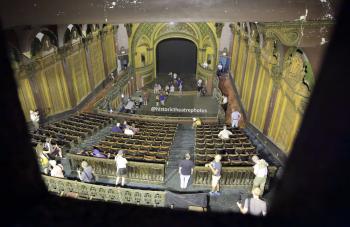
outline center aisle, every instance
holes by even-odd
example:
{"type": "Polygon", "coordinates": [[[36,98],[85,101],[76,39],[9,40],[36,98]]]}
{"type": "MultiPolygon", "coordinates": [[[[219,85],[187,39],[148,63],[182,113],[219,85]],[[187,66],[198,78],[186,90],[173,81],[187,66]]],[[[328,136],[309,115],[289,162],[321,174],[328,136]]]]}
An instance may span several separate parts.
{"type": "MultiPolygon", "coordinates": [[[[174,190],[180,190],[180,181],[178,171],[178,165],[180,160],[184,159],[185,153],[190,153],[192,162],[194,157],[195,135],[195,131],[191,125],[179,124],[176,133],[174,141],[169,153],[168,162],[165,172],[165,185],[167,189],[174,190]]],[[[190,179],[189,185],[192,183],[190,179]]],[[[191,190],[191,187],[187,188],[191,190]]]]}

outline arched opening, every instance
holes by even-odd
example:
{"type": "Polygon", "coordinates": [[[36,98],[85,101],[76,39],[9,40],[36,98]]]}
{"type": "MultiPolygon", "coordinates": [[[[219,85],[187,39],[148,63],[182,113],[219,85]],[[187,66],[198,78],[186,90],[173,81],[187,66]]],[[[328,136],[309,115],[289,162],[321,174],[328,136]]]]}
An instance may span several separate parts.
{"type": "Polygon", "coordinates": [[[157,81],[164,84],[168,82],[169,78],[168,73],[171,72],[176,73],[184,81],[184,85],[183,90],[193,90],[195,82],[196,77],[197,55],[197,48],[195,43],[189,40],[181,38],[170,38],[162,41],[157,45],[156,49],[157,81]]]}

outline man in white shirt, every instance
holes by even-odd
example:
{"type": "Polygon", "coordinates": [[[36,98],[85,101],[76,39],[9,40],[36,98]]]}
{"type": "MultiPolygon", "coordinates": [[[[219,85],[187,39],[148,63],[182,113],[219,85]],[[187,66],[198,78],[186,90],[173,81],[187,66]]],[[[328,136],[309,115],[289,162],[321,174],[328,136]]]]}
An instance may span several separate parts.
{"type": "Polygon", "coordinates": [[[232,135],[232,132],[228,130],[227,131],[227,127],[226,125],[222,128],[224,129],[220,131],[218,135],[219,138],[223,140],[226,140],[230,138],[229,136],[232,135]]]}
{"type": "Polygon", "coordinates": [[[130,113],[134,107],[135,105],[135,103],[131,100],[129,99],[126,106],[125,107],[127,113],[130,113]]]}
{"type": "Polygon", "coordinates": [[[135,134],[133,130],[132,130],[129,126],[125,128],[124,133],[126,135],[133,136],[135,134]]]}
{"type": "Polygon", "coordinates": [[[263,194],[267,177],[268,171],[268,163],[263,159],[259,159],[258,156],[254,155],[252,158],[252,161],[256,164],[253,166],[254,170],[255,178],[253,182],[253,189],[255,188],[259,188],[261,192],[261,196],[263,194]]]}
{"type": "Polygon", "coordinates": [[[232,127],[233,128],[237,128],[239,124],[239,120],[241,119],[241,114],[237,111],[234,109],[232,109],[231,117],[232,127]]]}
{"type": "Polygon", "coordinates": [[[39,112],[38,111],[34,111],[30,110],[30,118],[34,126],[35,130],[38,130],[39,128],[39,118],[40,120],[39,116],[39,112]]]}
{"type": "Polygon", "coordinates": [[[117,156],[115,158],[116,165],[117,169],[116,174],[117,175],[116,182],[116,187],[119,183],[120,177],[121,179],[121,186],[124,186],[125,182],[125,178],[127,175],[127,165],[128,161],[123,157],[124,153],[124,151],[123,150],[119,150],[117,156]]]}

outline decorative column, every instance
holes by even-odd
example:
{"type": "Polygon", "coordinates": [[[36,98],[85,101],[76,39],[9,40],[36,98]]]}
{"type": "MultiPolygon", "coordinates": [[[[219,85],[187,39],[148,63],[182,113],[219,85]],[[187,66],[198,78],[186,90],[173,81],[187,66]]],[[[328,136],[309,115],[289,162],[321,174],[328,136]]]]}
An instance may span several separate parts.
{"type": "Polygon", "coordinates": [[[73,80],[71,72],[69,69],[67,61],[67,53],[65,52],[63,53],[61,53],[61,59],[64,75],[65,78],[67,83],[68,93],[71,105],[73,108],[77,103],[77,102],[76,98],[74,94],[73,80]]]}
{"type": "Polygon", "coordinates": [[[89,44],[91,41],[89,40],[83,44],[85,56],[87,68],[88,73],[88,77],[91,89],[91,92],[95,87],[95,81],[93,73],[91,59],[90,55],[89,44]]]}
{"type": "Polygon", "coordinates": [[[105,78],[108,79],[108,76],[110,72],[109,73],[107,62],[106,52],[104,43],[106,35],[107,32],[103,30],[103,27],[102,30],[100,32],[100,39],[102,50],[103,65],[104,65],[105,78]]]}
{"type": "Polygon", "coordinates": [[[261,51],[259,47],[257,47],[253,50],[255,50],[255,56],[254,56],[256,59],[256,68],[254,76],[252,89],[252,93],[250,97],[249,104],[249,108],[248,106],[247,112],[249,116],[246,117],[250,120],[248,121],[252,120],[250,119],[255,97],[257,85],[258,77],[260,73],[261,63],[261,51]]]}
{"type": "MultiPolygon", "coordinates": [[[[45,114],[44,116],[45,111],[44,100],[43,102],[42,96],[40,93],[40,89],[37,82],[36,73],[37,69],[36,68],[35,63],[30,63],[26,68],[26,73],[28,76],[29,82],[33,93],[33,97],[35,101],[36,106],[39,111],[39,112],[41,115],[40,121],[45,121],[45,114]]],[[[24,113],[27,114],[29,113],[24,113]]]]}
{"type": "Polygon", "coordinates": [[[268,133],[270,126],[274,109],[275,109],[275,106],[277,95],[281,85],[282,72],[281,71],[279,72],[271,75],[273,81],[273,85],[272,92],[269,103],[268,110],[266,116],[265,122],[263,130],[263,134],[268,135],[268,133]]]}

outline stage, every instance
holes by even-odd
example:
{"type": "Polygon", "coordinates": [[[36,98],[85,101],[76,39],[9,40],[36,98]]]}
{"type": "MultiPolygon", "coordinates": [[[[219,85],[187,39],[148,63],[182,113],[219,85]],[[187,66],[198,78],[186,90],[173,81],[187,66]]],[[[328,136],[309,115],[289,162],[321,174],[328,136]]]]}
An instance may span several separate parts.
{"type": "MultiPolygon", "coordinates": [[[[167,116],[174,117],[216,117],[219,109],[219,105],[213,96],[197,96],[196,91],[182,95],[178,94],[174,95],[169,95],[166,101],[164,107],[160,106],[156,106],[155,95],[151,94],[149,97],[149,101],[147,106],[144,105],[140,108],[136,110],[136,114],[145,115],[167,116]]],[[[134,96],[138,96],[142,93],[136,92],[134,96]]]]}

